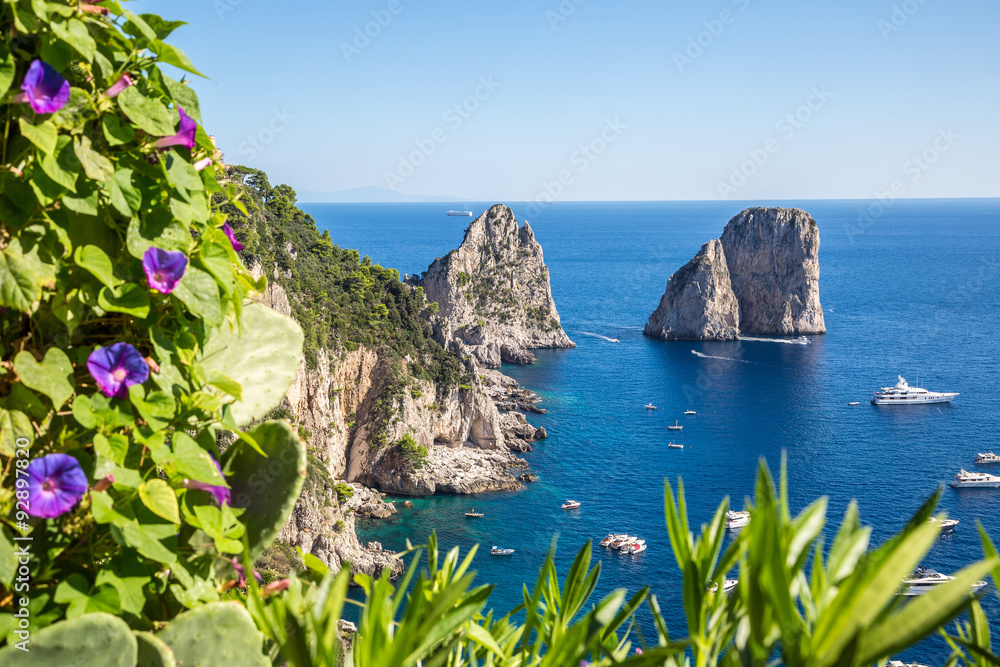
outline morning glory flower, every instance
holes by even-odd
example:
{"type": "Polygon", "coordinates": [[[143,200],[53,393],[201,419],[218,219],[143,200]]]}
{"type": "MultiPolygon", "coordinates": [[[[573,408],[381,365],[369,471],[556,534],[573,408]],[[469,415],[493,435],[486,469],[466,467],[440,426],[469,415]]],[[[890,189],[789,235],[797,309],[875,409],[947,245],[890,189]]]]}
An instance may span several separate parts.
{"type": "Polygon", "coordinates": [[[145,382],[149,374],[149,367],[142,355],[129,343],[119,342],[107,347],[100,348],[91,353],[87,362],[88,369],[103,394],[108,397],[127,398],[128,387],[145,382]]]}
{"type": "Polygon", "coordinates": [[[178,130],[175,135],[160,138],[153,144],[155,148],[162,149],[177,145],[183,146],[189,149],[193,148],[195,144],[195,138],[197,130],[197,123],[184,112],[183,108],[178,106],[180,121],[178,130]]]}
{"type": "MultiPolygon", "coordinates": [[[[225,486],[216,485],[189,479],[185,479],[182,484],[183,488],[206,491],[212,494],[219,505],[227,504],[231,504],[231,494],[230,489],[225,486]]],[[[212,459],[219,471],[222,472],[220,464],[212,456],[212,459]]]]}
{"type": "Polygon", "coordinates": [[[69,100],[70,94],[70,83],[46,62],[36,59],[31,64],[21,86],[22,93],[15,97],[16,102],[28,102],[35,112],[41,114],[53,113],[63,108],[69,100]]]}
{"type": "Polygon", "coordinates": [[[211,157],[206,157],[194,163],[194,168],[196,171],[200,171],[211,165],[213,161],[211,157]]]}
{"type": "Polygon", "coordinates": [[[35,459],[28,465],[26,472],[28,479],[28,498],[26,511],[33,516],[48,519],[57,517],[73,509],[87,490],[87,478],[76,459],[68,454],[54,453],[35,459]]]}
{"type": "MultiPolygon", "coordinates": [[[[236,585],[239,588],[245,588],[247,584],[246,577],[246,570],[244,566],[240,564],[237,558],[233,556],[231,563],[238,575],[239,579],[236,585]]],[[[254,577],[258,583],[262,583],[262,575],[256,570],[252,571],[254,577]]]]}
{"type": "Polygon", "coordinates": [[[288,589],[291,580],[286,578],[271,582],[264,587],[261,592],[262,596],[265,597],[288,589]]]}
{"type": "Polygon", "coordinates": [[[187,256],[182,251],[168,251],[154,246],[147,249],[143,256],[142,265],[150,288],[160,293],[167,294],[171,293],[185,273],[188,262],[187,256]]]}
{"type": "Polygon", "coordinates": [[[114,98],[127,88],[135,84],[127,73],[121,76],[115,83],[105,90],[104,95],[109,98],[114,98]]]}
{"type": "Polygon", "coordinates": [[[230,241],[235,251],[239,252],[244,248],[243,244],[239,242],[236,237],[234,232],[228,223],[223,223],[222,229],[230,241]]]}

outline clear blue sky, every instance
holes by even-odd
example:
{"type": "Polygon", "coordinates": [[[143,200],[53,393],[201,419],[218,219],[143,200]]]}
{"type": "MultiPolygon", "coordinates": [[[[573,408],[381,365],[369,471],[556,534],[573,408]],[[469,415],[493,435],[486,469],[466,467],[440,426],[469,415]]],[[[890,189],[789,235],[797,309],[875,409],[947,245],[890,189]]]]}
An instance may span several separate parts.
{"type": "Polygon", "coordinates": [[[999,196],[1000,47],[996,39],[1000,5],[996,0],[714,0],[707,2],[564,0],[477,2],[450,0],[265,1],[261,0],[137,0],[130,8],[188,22],[172,38],[211,79],[197,81],[205,127],[216,135],[228,161],[257,167],[302,192],[391,185],[405,194],[454,194],[474,201],[532,200],[564,172],[559,200],[869,198],[899,182],[905,197],[999,196]],[[370,43],[354,39],[375,17],[388,25],[369,24],[370,43]],[[449,109],[477,93],[483,100],[468,100],[464,117],[449,109]],[[500,85],[491,90],[479,82],[490,79],[500,85]],[[415,141],[435,150],[423,156],[415,141]]]}

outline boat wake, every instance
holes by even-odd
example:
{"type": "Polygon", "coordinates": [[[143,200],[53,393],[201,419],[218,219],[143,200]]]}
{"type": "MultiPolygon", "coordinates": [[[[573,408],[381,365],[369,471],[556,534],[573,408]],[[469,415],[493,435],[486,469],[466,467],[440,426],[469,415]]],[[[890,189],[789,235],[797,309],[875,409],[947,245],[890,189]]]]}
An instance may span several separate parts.
{"type": "Polygon", "coordinates": [[[578,333],[602,339],[606,341],[616,343],[620,342],[619,339],[615,338],[608,337],[603,335],[591,332],[585,331],[579,331],[575,333],[578,333]]]}
{"type": "Polygon", "coordinates": [[[802,345],[809,345],[810,341],[808,338],[804,337],[794,339],[755,337],[750,337],[742,336],[738,339],[741,341],[762,342],[778,343],[802,345]]]}
{"type": "Polygon", "coordinates": [[[752,364],[753,362],[746,360],[728,357],[707,355],[697,351],[691,349],[691,353],[701,358],[722,360],[739,362],[740,363],[752,364]]]}

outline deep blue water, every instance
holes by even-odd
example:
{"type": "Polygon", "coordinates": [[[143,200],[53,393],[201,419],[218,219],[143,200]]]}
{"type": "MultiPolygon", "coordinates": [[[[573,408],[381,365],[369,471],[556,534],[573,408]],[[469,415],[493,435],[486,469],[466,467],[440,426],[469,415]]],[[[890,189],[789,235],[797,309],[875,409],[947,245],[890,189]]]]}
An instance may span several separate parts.
{"type": "MultiPolygon", "coordinates": [[[[642,326],[658,302],[667,279],[749,202],[559,203],[527,216],[544,251],[557,308],[576,349],[538,352],[536,365],[503,369],[543,397],[549,414],[528,416],[551,435],[526,456],[539,480],[520,493],[417,499],[391,521],[363,525],[361,540],[378,539],[388,548],[402,548],[407,537],[417,542],[435,530],[444,545],[483,545],[474,562],[482,580],[498,584],[490,603],[503,611],[520,602],[521,582],[533,582],[553,535],[559,536],[558,564],[562,573],[585,541],[623,530],[646,538],[650,549],[636,558],[594,548],[594,556],[604,562],[599,592],[650,585],[664,607],[674,637],[687,634],[680,616],[680,581],[663,521],[663,481],[683,476],[692,524],[706,522],[724,495],[738,506],[752,492],[757,460],[764,456],[776,474],[782,450],[786,450],[793,512],[822,494],[830,498],[827,535],[831,537],[849,500],[855,497],[877,545],[901,528],[923,500],[962,467],[973,469],[976,452],[1000,448],[1000,337],[1000,200],[899,201],[867,222],[858,216],[871,202],[825,201],[752,203],[800,206],[811,213],[820,226],[821,297],[829,333],[803,345],[774,342],[701,343],[655,341],[642,336],[642,326]],[[886,409],[868,404],[872,389],[894,384],[897,373],[934,390],[962,392],[952,405],[886,409]],[[683,450],[666,449],[673,421],[681,420],[683,450]],[[514,557],[498,558],[487,553],[493,543],[517,549],[514,557]],[[583,502],[580,511],[559,510],[565,497],[583,502]],[[487,515],[470,521],[462,513],[474,506],[487,515]],[[660,407],[653,413],[643,408],[649,401],[660,407]],[[592,334],[621,339],[615,344],[592,334]]],[[[442,204],[304,205],[340,246],[356,248],[382,265],[416,274],[460,243],[469,218],[445,217],[442,204]]],[[[1000,540],[1000,490],[956,490],[947,487],[940,505],[961,522],[954,534],[940,539],[924,564],[949,573],[982,556],[974,521],[1000,540]]],[[[943,664],[948,649],[934,638],[903,656],[933,664],[943,664]]],[[[1000,606],[993,591],[984,604],[993,619],[1000,620],[1000,606]]],[[[520,221],[526,206],[511,205],[520,221]]],[[[478,216],[489,202],[471,206],[478,216]]]]}

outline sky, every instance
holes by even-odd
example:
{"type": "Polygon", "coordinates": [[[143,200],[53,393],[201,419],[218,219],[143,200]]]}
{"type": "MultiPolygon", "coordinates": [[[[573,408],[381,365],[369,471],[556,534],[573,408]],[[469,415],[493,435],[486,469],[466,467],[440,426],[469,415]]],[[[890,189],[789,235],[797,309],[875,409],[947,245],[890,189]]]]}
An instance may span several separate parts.
{"type": "Polygon", "coordinates": [[[170,0],[135,0],[129,8],[189,22],[170,37],[208,78],[191,82],[200,95],[203,124],[215,136],[227,162],[264,169],[272,182],[292,185],[306,201],[323,193],[375,186],[410,195],[450,195],[471,201],[710,200],[874,198],[892,191],[898,197],[999,197],[1000,50],[994,34],[1000,18],[997,0],[715,0],[697,2],[621,0],[433,0],[170,0]]]}

